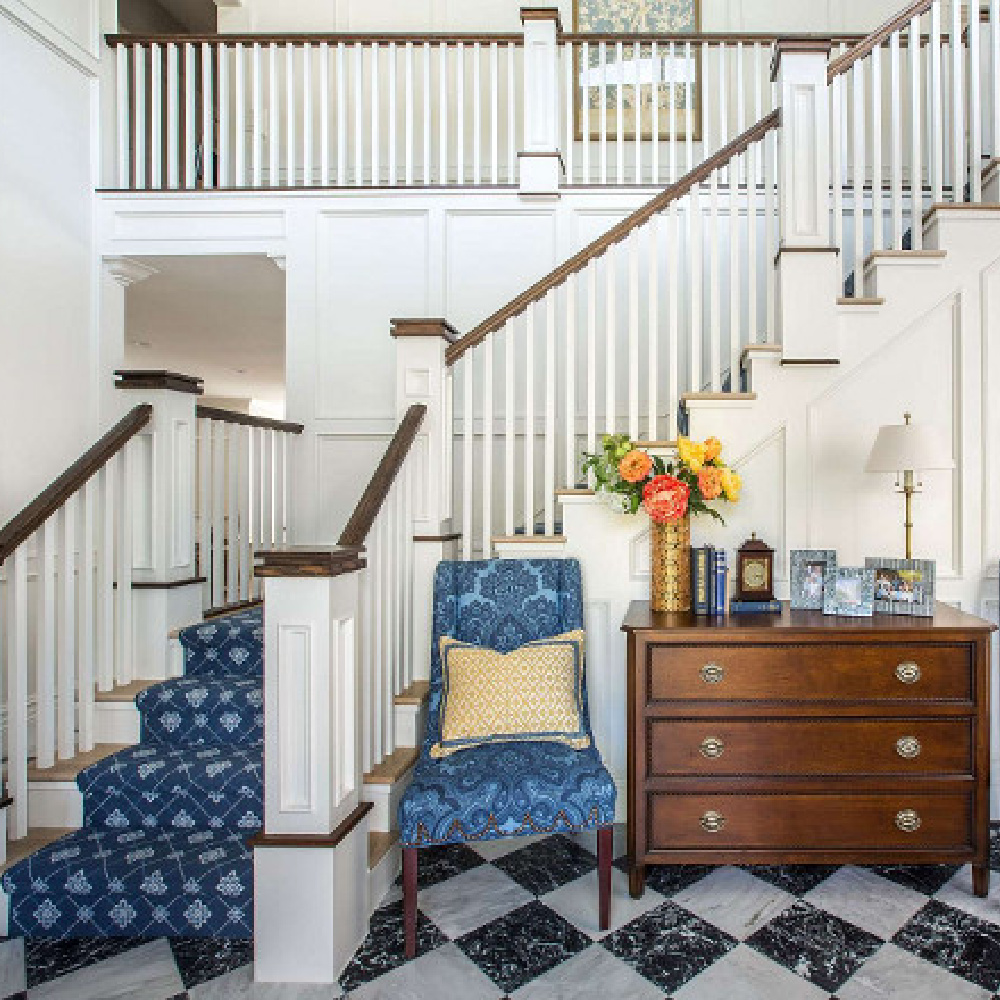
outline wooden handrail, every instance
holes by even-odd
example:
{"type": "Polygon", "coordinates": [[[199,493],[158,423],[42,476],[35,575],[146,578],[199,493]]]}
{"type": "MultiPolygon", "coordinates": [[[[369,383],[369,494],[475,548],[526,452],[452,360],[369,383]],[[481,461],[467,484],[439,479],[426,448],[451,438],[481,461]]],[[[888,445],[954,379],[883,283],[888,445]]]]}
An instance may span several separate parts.
{"type": "Polygon", "coordinates": [[[0,565],[53,514],[134,437],[152,419],[153,407],[149,404],[140,404],[133,409],[4,526],[0,531],[0,565]]]}
{"type": "Polygon", "coordinates": [[[827,75],[828,83],[851,68],[856,62],[869,54],[896,32],[907,25],[915,17],[919,17],[931,8],[934,0],[917,0],[906,8],[889,19],[863,39],[849,51],[829,63],[827,75]]]}
{"type": "Polygon", "coordinates": [[[357,34],[351,33],[302,33],[280,34],[272,33],[250,34],[115,34],[106,34],[105,41],[110,46],[141,46],[173,44],[210,45],[221,47],[233,47],[238,44],[266,47],[270,45],[293,46],[318,45],[323,43],[352,45],[361,44],[386,46],[393,43],[398,44],[453,46],[461,44],[523,44],[523,35],[507,33],[428,33],[422,34],[388,33],[357,34]]]}
{"type": "Polygon", "coordinates": [[[215,420],[226,423],[270,429],[295,434],[301,434],[304,428],[303,424],[256,416],[205,405],[196,405],[196,417],[201,418],[215,420]]]}
{"type": "Polygon", "coordinates": [[[514,317],[609,249],[627,237],[630,233],[686,194],[695,186],[780,125],[780,110],[775,110],[718,151],[683,177],[635,211],[504,306],[445,350],[447,364],[452,365],[465,353],[476,346],[514,317]]]}
{"type": "Polygon", "coordinates": [[[426,412],[427,407],[423,404],[414,404],[408,408],[362,496],[358,502],[339,539],[338,545],[345,548],[359,549],[364,547],[367,536],[412,445],[426,412]]]}
{"type": "Polygon", "coordinates": [[[856,44],[866,37],[858,33],[837,35],[814,33],[718,32],[674,32],[670,33],[648,32],[621,33],[617,32],[562,32],[559,36],[559,41],[575,44],[601,42],[646,43],[675,44],[688,42],[702,44],[738,43],[751,44],[772,44],[779,39],[804,40],[824,40],[836,44],[856,44]]]}

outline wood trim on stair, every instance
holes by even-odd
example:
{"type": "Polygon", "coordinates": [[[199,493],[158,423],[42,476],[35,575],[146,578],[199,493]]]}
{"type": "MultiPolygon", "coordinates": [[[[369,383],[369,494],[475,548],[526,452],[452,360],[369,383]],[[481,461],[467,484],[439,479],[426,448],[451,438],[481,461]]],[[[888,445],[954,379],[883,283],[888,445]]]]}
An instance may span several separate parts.
{"type": "Polygon", "coordinates": [[[363,802],[358,805],[346,819],[329,834],[267,834],[262,831],[247,840],[247,845],[250,849],[265,848],[335,848],[356,828],[373,807],[371,802],[363,802]]]}
{"type": "Polygon", "coordinates": [[[412,540],[415,542],[428,543],[432,543],[436,542],[445,543],[460,540],[462,536],[462,532],[452,532],[447,534],[435,535],[414,535],[412,540]]]}
{"type": "Polygon", "coordinates": [[[378,831],[370,831],[368,835],[368,867],[370,871],[378,865],[399,840],[399,831],[382,832],[378,831]]]}
{"type": "MultiPolygon", "coordinates": [[[[263,605],[263,598],[255,598],[207,609],[203,613],[204,620],[222,617],[233,614],[237,614],[255,607],[263,605]]],[[[180,629],[176,630],[179,634],[180,629]]]]}
{"type": "Polygon", "coordinates": [[[394,701],[395,705],[400,706],[417,706],[426,702],[429,696],[429,691],[430,683],[426,680],[414,680],[410,686],[395,696],[394,701]]]}
{"type": "Polygon", "coordinates": [[[780,125],[780,110],[775,110],[660,193],[509,302],[448,348],[446,352],[447,365],[452,365],[466,353],[502,327],[510,319],[517,315],[609,249],[629,236],[631,232],[681,198],[697,185],[780,125]]]}
{"type": "Polygon", "coordinates": [[[148,424],[152,417],[153,409],[150,404],[141,404],[135,407],[4,526],[0,531],[0,565],[53,514],[134,437],[148,424]]]}
{"type": "Polygon", "coordinates": [[[947,251],[941,250],[922,249],[920,250],[883,250],[873,251],[866,256],[863,263],[863,269],[867,271],[876,261],[893,259],[904,260],[923,260],[944,259],[947,255],[947,251]]]}
{"type": "Polygon", "coordinates": [[[215,420],[226,423],[268,429],[294,434],[301,434],[304,429],[304,424],[263,417],[254,416],[221,408],[198,404],[195,409],[197,418],[215,420]]]}
{"type": "Polygon", "coordinates": [[[681,402],[685,403],[693,401],[753,401],[757,399],[757,394],[752,392],[747,393],[709,392],[693,392],[681,394],[681,402]]]}
{"type": "Polygon", "coordinates": [[[98,744],[90,751],[76,754],[73,758],[57,759],[51,768],[38,768],[33,757],[29,762],[28,773],[28,782],[67,782],[74,781],[80,772],[90,766],[122,750],[130,748],[131,744],[98,744]]]}
{"type": "Polygon", "coordinates": [[[343,530],[337,544],[346,548],[363,549],[369,532],[409,452],[428,408],[423,404],[414,404],[408,408],[371,479],[343,530]]]}
{"type": "Polygon", "coordinates": [[[553,535],[537,534],[525,535],[497,536],[492,536],[491,541],[492,545],[505,544],[560,544],[566,542],[566,536],[554,534],[553,535]]]}
{"type": "Polygon", "coordinates": [[[144,389],[148,390],[163,389],[198,395],[202,395],[204,390],[202,378],[164,370],[115,370],[115,387],[122,389],[144,389]]]}
{"type": "Polygon", "coordinates": [[[336,577],[365,568],[366,562],[357,549],[337,546],[324,547],[287,545],[258,550],[254,555],[254,577],[336,577]]]}
{"type": "Polygon", "coordinates": [[[827,73],[828,85],[838,76],[846,72],[858,61],[871,53],[892,35],[908,25],[911,20],[924,14],[933,6],[933,0],[917,0],[903,10],[894,15],[870,33],[850,50],[829,63],[827,73]]]}
{"type": "Polygon", "coordinates": [[[460,337],[457,331],[445,318],[392,318],[390,322],[390,336],[394,338],[419,337],[438,337],[444,340],[449,344],[455,343],[460,337]]]}
{"type": "Polygon", "coordinates": [[[363,777],[363,784],[374,785],[390,785],[394,784],[413,767],[419,758],[420,750],[416,747],[398,747],[363,777]]]}
{"type": "Polygon", "coordinates": [[[880,306],[885,304],[885,299],[881,297],[856,297],[842,296],[837,299],[837,306],[880,306]]]}
{"type": "Polygon", "coordinates": [[[200,584],[204,584],[207,578],[204,576],[194,576],[174,581],[139,581],[133,580],[131,584],[131,589],[136,590],[164,590],[175,589],[191,585],[200,584]]]}
{"type": "Polygon", "coordinates": [[[115,686],[110,691],[96,691],[95,696],[95,703],[132,703],[138,695],[148,688],[164,682],[161,680],[136,680],[128,684],[115,686]]]}
{"type": "MultiPolygon", "coordinates": [[[[319,46],[324,43],[332,45],[385,45],[398,44],[457,46],[463,44],[512,44],[523,47],[523,35],[511,33],[432,33],[418,34],[396,33],[227,33],[223,34],[185,33],[153,33],[137,34],[107,33],[104,40],[111,47],[144,47],[173,44],[207,45],[226,48],[241,45],[319,46]]],[[[684,35],[678,37],[687,39],[693,36],[684,35]]]]}

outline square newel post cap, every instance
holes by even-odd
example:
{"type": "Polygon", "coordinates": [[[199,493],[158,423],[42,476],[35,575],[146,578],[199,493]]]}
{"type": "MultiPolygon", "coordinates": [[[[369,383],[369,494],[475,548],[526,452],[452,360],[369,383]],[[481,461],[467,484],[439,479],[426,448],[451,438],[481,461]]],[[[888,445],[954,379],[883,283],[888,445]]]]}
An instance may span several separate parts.
{"type": "Polygon", "coordinates": [[[316,578],[341,576],[365,568],[366,562],[360,549],[341,546],[313,546],[288,544],[271,547],[255,551],[254,576],[259,578],[278,577],[295,577],[316,578]]]}
{"type": "Polygon", "coordinates": [[[395,338],[422,337],[438,337],[444,340],[449,345],[455,343],[459,338],[459,334],[452,325],[442,318],[395,318],[390,320],[390,335],[395,338]]]}
{"type": "Polygon", "coordinates": [[[828,38],[809,38],[795,37],[783,38],[779,37],[775,42],[771,65],[771,82],[777,81],[781,57],[785,54],[813,54],[822,55],[828,62],[833,42],[828,38]]]}
{"type": "Polygon", "coordinates": [[[202,395],[204,391],[203,378],[162,370],[115,370],[115,387],[122,389],[138,389],[143,390],[162,389],[197,395],[202,395]]]}
{"type": "Polygon", "coordinates": [[[523,25],[530,21],[554,21],[557,34],[563,32],[560,15],[558,8],[552,7],[521,7],[520,12],[521,20],[523,25]]]}

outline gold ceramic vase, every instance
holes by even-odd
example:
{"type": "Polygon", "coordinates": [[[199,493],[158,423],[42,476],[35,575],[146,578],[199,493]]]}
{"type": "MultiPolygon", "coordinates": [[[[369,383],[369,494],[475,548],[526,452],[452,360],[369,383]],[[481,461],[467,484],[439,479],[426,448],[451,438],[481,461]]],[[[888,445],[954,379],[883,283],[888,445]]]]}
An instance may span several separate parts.
{"type": "Polygon", "coordinates": [[[678,521],[665,524],[653,522],[651,526],[651,607],[653,611],[668,611],[685,612],[691,609],[691,590],[690,567],[691,561],[690,516],[686,515],[678,521]]]}

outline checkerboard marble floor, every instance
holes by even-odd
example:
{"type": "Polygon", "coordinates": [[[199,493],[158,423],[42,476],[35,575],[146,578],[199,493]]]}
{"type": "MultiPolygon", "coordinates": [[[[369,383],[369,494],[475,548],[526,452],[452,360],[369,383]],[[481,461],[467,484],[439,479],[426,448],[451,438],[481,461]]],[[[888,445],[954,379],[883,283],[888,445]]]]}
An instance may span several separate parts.
{"type": "MultiPolygon", "coordinates": [[[[633,998],[637,1000],[887,1000],[1000,1000],[1000,873],[986,900],[973,896],[969,867],[651,868],[642,900],[630,899],[622,859],[616,862],[611,929],[603,935],[597,928],[596,856],[584,838],[553,837],[429,850],[421,853],[417,958],[404,962],[400,891],[393,889],[374,914],[369,935],[336,986],[270,986],[253,984],[250,942],[173,940],[48,942],[18,939],[0,942],[0,996],[84,1000],[328,1000],[345,995],[353,1000],[536,1000],[633,998]]],[[[994,834],[991,868],[1000,872],[1000,839],[994,834]]]]}

